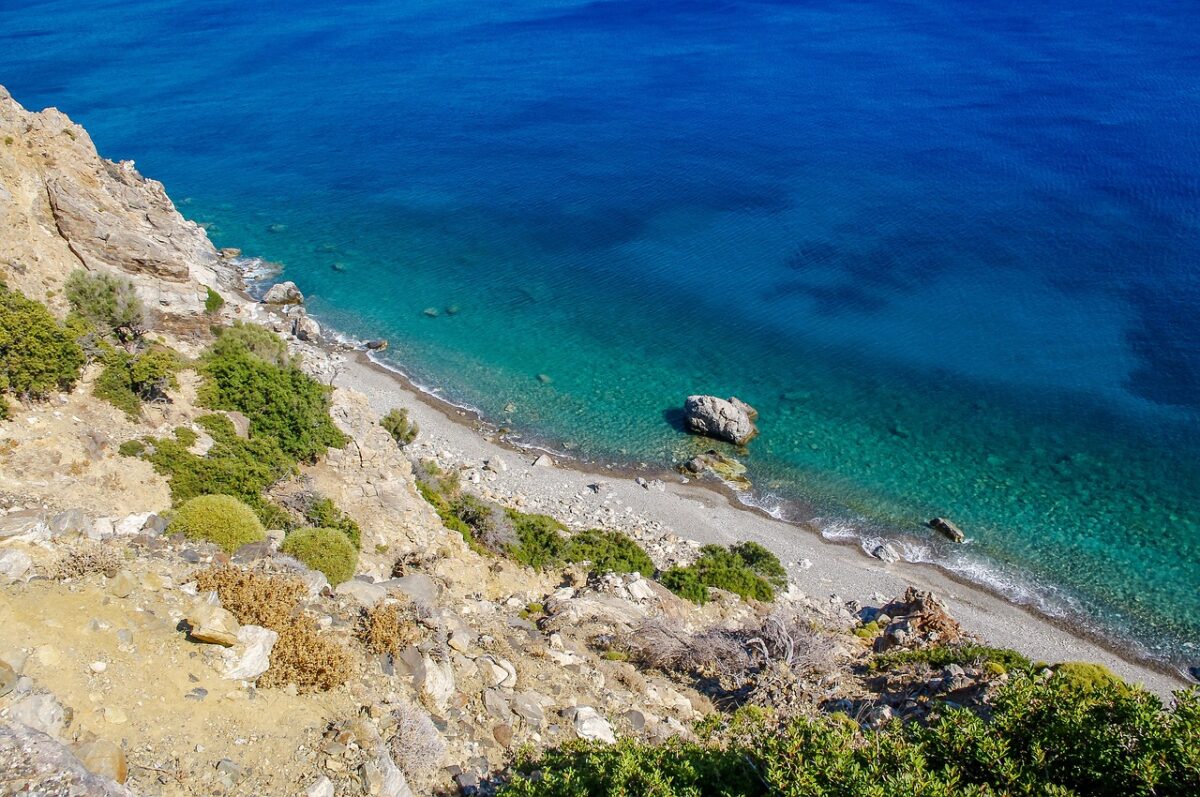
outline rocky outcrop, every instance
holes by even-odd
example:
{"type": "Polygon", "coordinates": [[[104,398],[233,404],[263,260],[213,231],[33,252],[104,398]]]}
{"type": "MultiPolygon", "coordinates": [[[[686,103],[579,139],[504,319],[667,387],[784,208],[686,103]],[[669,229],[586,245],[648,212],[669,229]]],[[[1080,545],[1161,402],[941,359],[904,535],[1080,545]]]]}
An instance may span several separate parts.
{"type": "Polygon", "coordinates": [[[267,304],[278,304],[282,305],[295,304],[301,304],[305,301],[302,293],[293,281],[284,281],[271,286],[264,295],[262,301],[267,304]]]}
{"type": "Polygon", "coordinates": [[[684,411],[687,428],[694,433],[733,443],[742,446],[759,433],[754,422],[758,415],[754,408],[733,396],[728,400],[706,395],[692,395],[686,399],[684,411]]]}
{"type": "Polygon", "coordinates": [[[942,517],[935,517],[928,522],[928,526],[932,529],[940,533],[952,542],[957,543],[963,543],[966,539],[966,535],[954,522],[942,517]]]}
{"type": "MultiPolygon", "coordinates": [[[[44,733],[19,724],[0,724],[0,794],[87,795],[98,797],[133,797],[133,793],[110,778],[94,774],[85,767],[80,758],[61,742],[44,733]]],[[[96,758],[98,754],[89,747],[80,751],[92,758],[96,758]]]]}

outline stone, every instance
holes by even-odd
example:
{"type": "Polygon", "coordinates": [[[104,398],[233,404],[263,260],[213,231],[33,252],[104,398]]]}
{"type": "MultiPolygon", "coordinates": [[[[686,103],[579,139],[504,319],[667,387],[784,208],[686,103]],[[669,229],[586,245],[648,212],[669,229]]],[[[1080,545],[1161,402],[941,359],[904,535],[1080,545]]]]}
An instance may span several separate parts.
{"type": "Polygon", "coordinates": [[[83,765],[92,773],[122,784],[126,782],[128,775],[128,769],[125,753],[120,746],[106,739],[97,738],[90,741],[77,743],[71,746],[72,751],[83,765]]]}
{"type": "Polygon", "coordinates": [[[892,709],[886,705],[871,708],[864,717],[862,724],[866,727],[872,729],[878,729],[892,720],[894,716],[892,709]]]}
{"type": "Polygon", "coordinates": [[[455,684],[453,672],[448,661],[436,661],[426,654],[422,660],[424,674],[418,688],[437,706],[444,707],[455,692],[455,684]]]}
{"type": "Polygon", "coordinates": [[[535,728],[539,728],[545,723],[545,717],[541,704],[545,699],[533,692],[523,692],[513,696],[511,703],[512,710],[526,722],[535,728]]]}
{"type": "Polygon", "coordinates": [[[303,295],[294,282],[284,281],[271,286],[263,296],[262,302],[267,304],[288,305],[301,304],[305,301],[303,295]]]}
{"type": "Polygon", "coordinates": [[[882,543],[872,548],[871,555],[880,560],[886,563],[894,563],[901,559],[900,555],[890,543],[882,543]]]}
{"type": "Polygon", "coordinates": [[[495,689],[485,689],[483,696],[483,702],[485,709],[489,714],[497,719],[505,722],[509,721],[512,712],[510,711],[509,704],[502,693],[495,689]]]}
{"type": "Polygon", "coordinates": [[[4,762],[0,775],[0,790],[7,784],[19,785],[14,793],[33,795],[87,795],[91,797],[133,797],[133,792],[111,779],[90,772],[73,752],[63,744],[46,734],[19,724],[0,723],[0,761],[4,762]]]}
{"type": "Polygon", "coordinates": [[[378,751],[374,758],[363,765],[361,773],[364,792],[372,797],[413,797],[413,793],[407,784],[404,776],[390,756],[385,751],[378,751]]]}
{"type": "Polygon", "coordinates": [[[952,542],[957,543],[963,543],[967,539],[965,534],[954,522],[942,517],[935,517],[928,521],[928,526],[932,529],[940,533],[952,542]]]}
{"type": "Polygon", "coordinates": [[[514,736],[513,730],[509,725],[501,723],[493,727],[493,737],[503,748],[509,748],[512,744],[514,736]]]}
{"type": "Polygon", "coordinates": [[[532,463],[532,467],[554,467],[556,462],[547,454],[540,454],[532,463]]]}
{"type": "Polygon", "coordinates": [[[293,325],[293,330],[292,334],[297,338],[302,341],[313,343],[319,342],[321,337],[321,328],[318,322],[314,319],[307,315],[297,317],[293,325]]]}
{"type": "Polygon", "coordinates": [[[479,657],[477,663],[481,676],[487,686],[494,687],[511,688],[515,686],[517,681],[517,673],[513,664],[503,659],[488,655],[479,657]]]}
{"type": "Polygon", "coordinates": [[[92,673],[97,674],[104,673],[107,669],[107,663],[103,661],[94,661],[89,665],[89,669],[92,673]]]}
{"type": "Polygon", "coordinates": [[[145,513],[136,513],[128,515],[116,523],[114,529],[115,534],[122,536],[134,536],[140,533],[147,522],[154,513],[147,512],[145,513]]]}
{"type": "Polygon", "coordinates": [[[184,620],[190,628],[189,636],[196,641],[230,647],[238,643],[239,624],[232,613],[204,599],[194,601],[184,620]]]}
{"type": "Polygon", "coordinates": [[[610,744],[615,743],[616,739],[610,723],[593,708],[588,706],[575,707],[571,720],[576,733],[582,740],[599,741],[610,744]]]}
{"type": "Polygon", "coordinates": [[[436,604],[439,592],[438,584],[428,575],[421,573],[412,573],[382,583],[389,589],[394,589],[406,595],[416,603],[431,606],[436,604]]]}
{"type": "Polygon", "coordinates": [[[335,797],[335,790],[332,781],[326,776],[322,775],[304,791],[304,797],[335,797]]]}
{"type": "Polygon", "coordinates": [[[338,585],[334,590],[337,595],[349,597],[364,607],[370,608],[384,600],[388,594],[387,588],[379,584],[372,583],[357,579],[351,579],[338,585]]]}
{"type": "Polygon", "coordinates": [[[44,514],[35,510],[19,510],[0,516],[0,540],[13,539],[31,542],[44,541],[50,537],[50,529],[44,514]]]}
{"type": "Polygon", "coordinates": [[[128,570],[121,570],[109,583],[108,588],[108,592],[112,595],[118,598],[126,598],[136,590],[138,586],[138,581],[134,575],[128,570]]]}
{"type": "Polygon", "coordinates": [[[8,719],[50,736],[56,739],[60,738],[68,723],[66,710],[53,695],[46,693],[25,696],[8,708],[8,719]]]}
{"type": "Polygon", "coordinates": [[[19,676],[15,669],[5,662],[0,662],[0,698],[3,698],[14,690],[18,682],[19,676]]]}
{"type": "Polygon", "coordinates": [[[13,549],[0,551],[0,583],[20,580],[32,567],[32,558],[25,552],[13,549]]]}
{"type": "Polygon", "coordinates": [[[382,351],[388,349],[388,341],[385,339],[371,339],[364,342],[365,348],[372,351],[382,351]]]}
{"type": "Polygon", "coordinates": [[[278,632],[258,626],[246,625],[239,628],[236,636],[237,644],[223,651],[224,669],[221,677],[228,680],[255,680],[268,669],[270,653],[278,639],[278,632]]]}
{"type": "Polygon", "coordinates": [[[684,409],[685,423],[688,429],[694,433],[742,445],[750,441],[759,432],[753,421],[758,414],[755,409],[734,397],[726,400],[706,395],[693,395],[686,398],[684,409]]]}
{"type": "Polygon", "coordinates": [[[635,732],[640,732],[645,729],[646,722],[646,718],[643,712],[635,709],[631,709],[622,714],[623,718],[627,721],[635,732]]]}
{"type": "Polygon", "coordinates": [[[90,518],[78,509],[71,509],[60,513],[52,518],[49,525],[52,535],[56,537],[72,534],[80,534],[88,537],[92,532],[93,524],[90,518]]]}
{"type": "Polygon", "coordinates": [[[248,440],[250,428],[250,421],[248,417],[242,413],[237,411],[226,411],[225,414],[232,424],[236,435],[240,438],[248,440]]]}

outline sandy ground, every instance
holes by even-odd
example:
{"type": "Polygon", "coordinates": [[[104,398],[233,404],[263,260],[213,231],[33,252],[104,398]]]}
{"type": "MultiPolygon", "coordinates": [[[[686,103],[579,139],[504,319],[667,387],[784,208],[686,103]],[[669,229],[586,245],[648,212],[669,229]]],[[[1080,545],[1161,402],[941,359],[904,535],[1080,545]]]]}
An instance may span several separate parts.
{"type": "Polygon", "coordinates": [[[366,393],[375,411],[383,413],[394,407],[405,407],[421,428],[420,444],[451,455],[457,462],[477,464],[498,456],[509,466],[490,487],[511,489],[544,502],[576,503],[583,501],[617,503],[630,515],[659,523],[686,539],[724,544],[749,539],[771,548],[787,566],[794,582],[810,597],[837,596],[837,601],[854,600],[870,606],[903,592],[910,585],[935,591],[965,627],[995,645],[1015,649],[1035,660],[1054,662],[1078,660],[1102,662],[1124,677],[1164,696],[1188,684],[1181,677],[1126,658],[994,593],[956,581],[934,566],[905,563],[886,564],[863,553],[858,547],[832,543],[812,532],[731,502],[722,492],[693,484],[668,483],[664,491],[644,489],[629,474],[589,472],[561,462],[555,467],[531,467],[538,452],[518,451],[485,437],[474,416],[417,392],[404,379],[370,362],[364,355],[351,355],[339,371],[334,384],[366,393]],[[603,496],[594,494],[587,486],[603,479],[608,487],[603,496]],[[810,567],[796,566],[805,559],[810,567]]]}

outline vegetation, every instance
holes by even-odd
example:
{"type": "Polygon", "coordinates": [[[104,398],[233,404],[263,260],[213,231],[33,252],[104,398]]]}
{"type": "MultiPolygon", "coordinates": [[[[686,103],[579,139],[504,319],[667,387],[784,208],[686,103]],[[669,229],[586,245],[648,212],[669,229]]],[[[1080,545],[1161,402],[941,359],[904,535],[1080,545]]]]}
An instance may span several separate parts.
{"type": "Polygon", "coordinates": [[[198,588],[204,591],[215,590],[223,607],[233,613],[240,623],[258,625],[274,630],[280,635],[270,654],[270,666],[258,682],[259,687],[285,687],[293,683],[301,693],[332,690],[348,680],[353,671],[351,654],[329,635],[320,631],[315,620],[308,614],[299,610],[299,602],[306,592],[304,584],[298,578],[227,566],[211,568],[196,575],[198,588]]]}
{"type": "Polygon", "coordinates": [[[701,548],[700,558],[690,566],[671,568],[662,575],[662,583],[681,597],[703,605],[708,599],[708,588],[719,588],[736,594],[743,598],[769,602],[774,599],[775,587],[786,585],[786,572],[774,554],[756,543],[747,542],[727,548],[716,545],[707,545],[701,548]]]}
{"type": "Polygon", "coordinates": [[[892,722],[877,731],[864,731],[842,714],[801,717],[777,723],[761,711],[741,711],[730,720],[709,722],[696,743],[673,740],[659,746],[627,739],[613,746],[575,741],[518,762],[516,778],[500,792],[508,797],[582,797],[595,794],[697,797],[703,795],[809,797],[880,797],[918,795],[925,797],[1024,795],[1192,795],[1200,792],[1200,689],[1178,695],[1174,710],[1164,710],[1157,698],[1145,692],[1104,684],[1091,691],[1078,691],[1057,677],[1044,681],[1021,675],[998,690],[989,720],[963,708],[952,708],[924,725],[892,722]]]}
{"type": "Polygon", "coordinates": [[[142,403],[146,401],[158,401],[164,399],[168,389],[177,387],[175,375],[181,364],[178,354],[164,347],[153,347],[135,355],[119,349],[110,349],[104,357],[105,367],[93,386],[93,394],[121,409],[134,420],[140,417],[142,403]]]}
{"type": "Polygon", "coordinates": [[[295,531],[287,535],[280,547],[280,551],[296,558],[310,568],[322,572],[333,586],[348,580],[354,575],[357,565],[358,553],[342,530],[325,528],[310,528],[295,531]]]}
{"type": "MultiPolygon", "coordinates": [[[[85,360],[83,351],[70,332],[57,322],[43,305],[7,288],[0,282],[0,395],[9,394],[19,399],[43,399],[53,392],[70,390],[77,380],[85,360]]],[[[0,398],[0,418],[6,414],[7,404],[0,398]]]]}
{"type": "Polygon", "coordinates": [[[312,500],[304,509],[304,517],[308,524],[313,527],[335,529],[343,533],[352,544],[356,550],[361,550],[361,529],[355,520],[340,510],[329,498],[322,497],[312,500]]]}
{"type": "Polygon", "coordinates": [[[80,269],[73,272],[64,283],[64,293],[74,312],[91,325],[113,335],[120,343],[129,343],[141,337],[147,326],[147,313],[129,281],[100,272],[92,273],[80,269]]]}
{"type": "Polygon", "coordinates": [[[1027,671],[1033,668],[1031,661],[1014,650],[971,644],[939,645],[919,649],[891,651],[875,656],[870,663],[870,669],[877,671],[888,670],[906,664],[925,664],[933,668],[941,668],[952,664],[969,665],[994,663],[1001,666],[1004,671],[1027,671]]]}
{"type": "Polygon", "coordinates": [[[168,533],[181,533],[190,540],[207,541],[216,544],[228,553],[232,553],[245,544],[261,541],[265,538],[265,529],[253,509],[230,495],[204,495],[188,500],[177,511],[168,528],[168,533]]]}
{"type": "Polygon", "coordinates": [[[217,313],[224,305],[225,301],[221,295],[210,287],[206,287],[206,296],[204,305],[206,313],[213,314],[217,313]]]}
{"type": "Polygon", "coordinates": [[[347,439],[334,425],[329,415],[330,388],[315,381],[287,360],[283,342],[263,328],[237,324],[223,330],[201,362],[201,371],[206,379],[200,394],[201,402],[213,408],[240,411],[251,420],[251,437],[269,437],[274,439],[280,449],[295,460],[312,461],[328,447],[342,447],[347,439]]]}
{"type": "Polygon", "coordinates": [[[510,545],[508,553],[517,562],[536,569],[543,569],[562,563],[566,547],[563,534],[566,530],[565,526],[548,515],[523,513],[509,508],[506,513],[513,526],[516,542],[510,545]]]}
{"type": "Polygon", "coordinates": [[[1105,666],[1097,663],[1077,662],[1064,662],[1054,667],[1054,679],[1064,684],[1065,688],[1069,688],[1076,691],[1087,692],[1110,690],[1128,690],[1125,682],[1105,666]]]}
{"type": "Polygon", "coordinates": [[[390,410],[381,420],[380,424],[391,436],[401,448],[413,442],[419,433],[419,427],[409,420],[407,410],[400,408],[390,410]]]}
{"type": "Polygon", "coordinates": [[[53,574],[56,579],[74,579],[97,573],[112,577],[116,575],[123,563],[121,557],[116,550],[100,543],[84,539],[64,550],[55,564],[53,574]]]}
{"type": "Polygon", "coordinates": [[[405,648],[414,643],[418,637],[415,613],[410,605],[397,603],[381,603],[370,608],[364,609],[359,620],[357,635],[369,652],[376,654],[389,654],[396,656],[405,648]]]}
{"type": "Polygon", "coordinates": [[[618,531],[606,531],[594,529],[579,533],[570,538],[565,547],[564,559],[570,562],[591,562],[594,570],[601,573],[605,572],[628,573],[637,572],[652,578],[655,569],[652,561],[641,546],[628,536],[618,531]]]}

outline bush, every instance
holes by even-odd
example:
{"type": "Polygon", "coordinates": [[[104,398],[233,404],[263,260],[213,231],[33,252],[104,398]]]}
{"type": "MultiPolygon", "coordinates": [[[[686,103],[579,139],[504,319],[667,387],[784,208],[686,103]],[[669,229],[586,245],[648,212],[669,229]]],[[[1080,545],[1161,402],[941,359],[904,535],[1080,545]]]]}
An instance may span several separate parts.
{"type": "Polygon", "coordinates": [[[295,531],[287,535],[280,547],[280,551],[294,557],[313,569],[324,573],[331,585],[336,585],[348,580],[354,575],[357,565],[358,553],[344,533],[337,529],[319,528],[310,528],[295,531]]]}
{"type": "Polygon", "coordinates": [[[272,437],[286,454],[298,460],[312,461],[328,447],[342,447],[348,440],[334,425],[329,415],[330,388],[315,381],[294,365],[286,362],[281,350],[282,342],[265,330],[239,325],[223,331],[202,360],[201,371],[206,380],[200,392],[201,403],[213,408],[240,411],[251,420],[251,437],[272,437]]]}
{"type": "Polygon", "coordinates": [[[93,387],[93,394],[121,409],[134,420],[140,417],[141,406],[144,401],[157,401],[165,398],[167,390],[178,386],[174,375],[181,364],[177,353],[162,347],[154,347],[134,356],[120,349],[110,350],[105,357],[105,367],[93,387]]]}
{"type": "Polygon", "coordinates": [[[776,555],[763,546],[753,541],[747,541],[730,547],[730,553],[740,558],[746,567],[778,589],[786,588],[787,583],[787,572],[776,555]]]}
{"type": "Polygon", "coordinates": [[[445,528],[458,532],[473,549],[480,549],[479,544],[475,541],[473,529],[455,515],[452,505],[445,495],[440,492],[435,484],[417,479],[416,484],[418,491],[422,496],[434,509],[445,528]]]}
{"type": "MultiPolygon", "coordinates": [[[[294,470],[295,464],[270,437],[243,439],[237,436],[231,421],[224,415],[206,415],[195,420],[213,437],[214,444],[204,457],[188,451],[194,433],[177,431],[175,438],[145,439],[139,443],[144,449],[141,455],[155,466],[156,471],[168,478],[173,500],[180,503],[200,495],[221,494],[234,496],[254,508],[263,522],[273,528],[282,528],[282,511],[261,497],[263,490],[294,470]]],[[[136,445],[122,445],[122,453],[129,455],[136,445]]]]}
{"type": "Polygon", "coordinates": [[[565,546],[563,533],[567,528],[550,516],[539,514],[529,514],[510,509],[505,513],[512,524],[517,541],[509,547],[509,555],[517,562],[536,569],[543,569],[562,563],[565,546]]]}
{"type": "Polygon", "coordinates": [[[352,544],[356,550],[361,550],[361,529],[355,520],[340,510],[331,499],[322,497],[311,501],[304,509],[304,517],[308,524],[313,527],[335,529],[342,532],[352,544]]]}
{"type": "Polygon", "coordinates": [[[400,447],[404,447],[413,442],[419,433],[419,427],[408,419],[408,413],[406,409],[391,409],[380,421],[380,425],[387,431],[400,447]]]}
{"type": "Polygon", "coordinates": [[[54,575],[56,579],[74,579],[97,573],[110,577],[115,576],[123,564],[121,556],[113,549],[102,544],[84,540],[65,549],[55,564],[54,575]]]}
{"type": "Polygon", "coordinates": [[[1065,662],[1054,667],[1054,679],[1063,682],[1065,688],[1082,692],[1091,692],[1099,690],[1121,690],[1128,691],[1129,687],[1122,679],[1105,666],[1097,663],[1077,662],[1065,662]]]}
{"type": "Polygon", "coordinates": [[[187,539],[212,542],[231,554],[244,544],[262,541],[265,537],[265,529],[252,508],[230,495],[203,495],[189,500],[182,505],[170,522],[168,533],[182,533],[187,539]]]}
{"type": "Polygon", "coordinates": [[[416,623],[417,619],[410,605],[395,603],[381,603],[363,610],[359,619],[357,635],[371,653],[398,656],[401,651],[416,641],[418,637],[416,623]]]}
{"type": "Polygon", "coordinates": [[[196,574],[197,589],[202,592],[216,591],[220,599],[222,607],[234,614],[240,623],[277,629],[287,624],[300,600],[306,595],[307,590],[303,581],[296,576],[276,575],[229,565],[211,567],[196,574]]]}
{"type": "Polygon", "coordinates": [[[638,572],[650,578],[654,573],[654,566],[644,549],[628,536],[619,532],[593,529],[576,534],[567,541],[564,556],[567,562],[591,562],[595,572],[602,573],[606,572],[627,573],[638,572]]]}
{"type": "Polygon", "coordinates": [[[900,665],[922,663],[934,668],[941,668],[952,664],[967,665],[994,663],[1001,665],[1005,671],[1029,671],[1032,667],[1030,660],[1014,650],[971,644],[937,645],[919,649],[892,651],[875,656],[869,665],[871,670],[878,671],[892,669],[900,665]]]}
{"type": "Polygon", "coordinates": [[[206,287],[206,296],[204,305],[206,313],[211,314],[217,313],[224,305],[225,301],[221,295],[210,287],[206,287]]]}
{"type": "Polygon", "coordinates": [[[615,746],[576,741],[518,761],[516,777],[499,792],[510,797],[580,797],[591,794],[676,796],[885,797],[902,794],[929,797],[1013,795],[1178,795],[1200,794],[1200,689],[1177,694],[1174,711],[1168,711],[1149,693],[1103,685],[1092,691],[1077,691],[1055,678],[1045,682],[1020,676],[998,689],[988,720],[963,708],[951,708],[925,725],[891,722],[879,731],[864,731],[841,715],[801,716],[778,724],[760,712],[740,712],[730,720],[710,723],[699,742],[672,741],[659,745],[623,740],[615,746]]]}
{"type": "MultiPolygon", "coordinates": [[[[715,545],[704,545],[696,562],[685,568],[673,568],[663,575],[662,583],[677,594],[699,604],[708,600],[707,588],[714,587],[734,593],[745,599],[769,602],[774,599],[774,586],[759,571],[778,581],[780,577],[775,569],[782,573],[782,567],[772,553],[754,543],[745,543],[728,549],[715,545]],[[738,550],[747,550],[751,560],[744,559],[738,550]]],[[[782,583],[786,583],[786,574],[782,574],[782,583]]]]}
{"type": "MultiPolygon", "coordinates": [[[[0,285],[0,395],[10,394],[20,399],[44,399],[54,391],[69,391],[77,380],[85,360],[84,353],[68,330],[56,322],[44,306],[0,285]]],[[[1,399],[0,406],[6,406],[1,399]]]]}
{"type": "Polygon", "coordinates": [[[392,712],[393,734],[389,742],[389,747],[395,762],[409,779],[417,780],[440,768],[446,749],[441,736],[429,715],[418,707],[408,704],[401,704],[392,712]]]}
{"type": "Polygon", "coordinates": [[[74,312],[91,324],[114,335],[119,342],[127,343],[141,337],[147,326],[146,311],[130,283],[126,280],[100,272],[90,273],[83,270],[76,270],[68,278],[64,285],[64,292],[74,312]]]}

